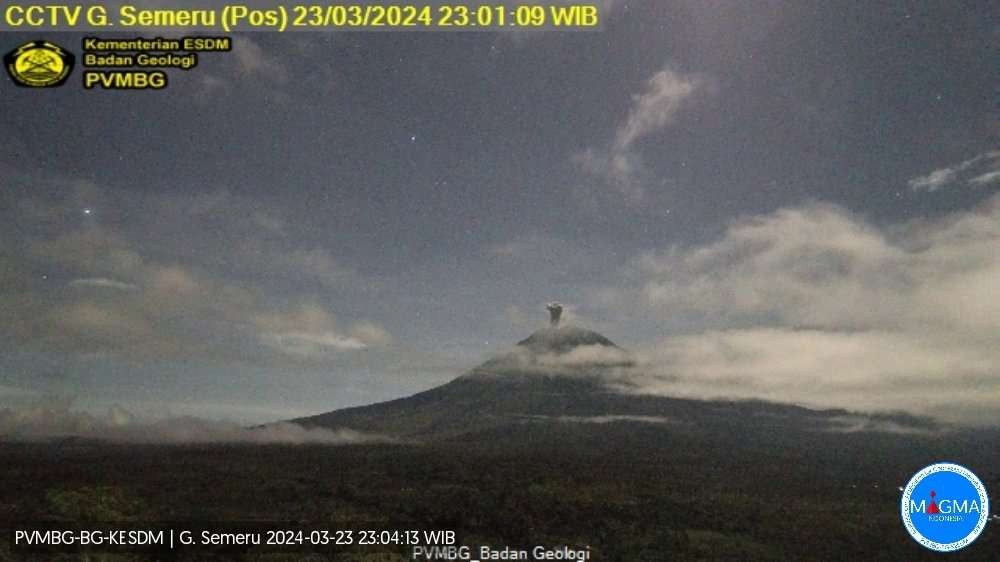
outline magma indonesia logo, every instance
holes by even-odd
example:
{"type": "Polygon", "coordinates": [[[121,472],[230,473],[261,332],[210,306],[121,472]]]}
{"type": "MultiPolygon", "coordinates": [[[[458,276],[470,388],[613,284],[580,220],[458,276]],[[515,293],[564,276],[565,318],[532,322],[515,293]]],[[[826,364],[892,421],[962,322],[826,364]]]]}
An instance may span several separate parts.
{"type": "Polygon", "coordinates": [[[71,72],[74,64],[74,56],[57,45],[47,41],[39,40],[27,43],[6,54],[4,58],[4,65],[9,75],[17,85],[26,87],[39,88],[56,87],[64,84],[71,72]]]}
{"type": "Polygon", "coordinates": [[[985,487],[975,474],[963,466],[950,463],[937,463],[921,470],[912,477],[903,491],[901,502],[901,514],[904,525],[913,538],[928,549],[941,552],[954,551],[968,546],[983,532],[989,516],[989,501],[985,487]]]}

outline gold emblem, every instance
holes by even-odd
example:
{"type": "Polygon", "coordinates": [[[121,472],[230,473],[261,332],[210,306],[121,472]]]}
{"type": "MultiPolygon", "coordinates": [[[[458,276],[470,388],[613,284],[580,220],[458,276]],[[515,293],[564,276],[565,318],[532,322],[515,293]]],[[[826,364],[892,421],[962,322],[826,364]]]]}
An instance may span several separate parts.
{"type": "Polygon", "coordinates": [[[26,87],[38,88],[55,87],[62,85],[71,73],[74,62],[74,56],[60,47],[50,42],[39,40],[24,44],[4,56],[4,64],[7,71],[16,84],[26,87]]]}

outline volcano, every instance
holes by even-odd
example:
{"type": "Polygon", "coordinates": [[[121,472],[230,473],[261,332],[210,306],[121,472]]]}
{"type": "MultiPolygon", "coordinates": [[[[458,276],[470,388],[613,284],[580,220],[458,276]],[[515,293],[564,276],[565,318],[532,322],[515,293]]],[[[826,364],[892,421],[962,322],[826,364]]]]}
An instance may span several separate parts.
{"type": "Polygon", "coordinates": [[[933,429],[932,422],[907,416],[868,417],[837,410],[820,411],[792,405],[755,401],[701,400],[640,394],[629,386],[627,373],[638,368],[632,354],[601,334],[581,327],[553,324],[517,343],[511,350],[491,359],[446,384],[401,399],[339,410],[290,421],[308,427],[345,428],[421,442],[466,440],[535,441],[573,439],[582,435],[625,438],[641,433],[646,437],[697,433],[754,434],[763,437],[789,432],[844,431],[848,428],[915,428],[916,432],[933,429]]]}

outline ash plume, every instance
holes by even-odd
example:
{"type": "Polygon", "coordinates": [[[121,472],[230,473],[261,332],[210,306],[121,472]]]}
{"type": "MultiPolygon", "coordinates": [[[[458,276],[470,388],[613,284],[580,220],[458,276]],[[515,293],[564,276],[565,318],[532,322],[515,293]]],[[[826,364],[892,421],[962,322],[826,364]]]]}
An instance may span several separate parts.
{"type": "Polygon", "coordinates": [[[557,302],[551,302],[546,305],[546,309],[550,315],[550,325],[553,327],[558,327],[560,323],[563,310],[563,306],[557,302]]]}

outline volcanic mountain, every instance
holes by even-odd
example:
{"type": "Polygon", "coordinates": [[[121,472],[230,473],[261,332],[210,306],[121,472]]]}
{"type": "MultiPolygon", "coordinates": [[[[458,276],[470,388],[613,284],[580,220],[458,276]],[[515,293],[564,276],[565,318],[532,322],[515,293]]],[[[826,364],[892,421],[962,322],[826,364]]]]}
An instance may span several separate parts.
{"type": "Polygon", "coordinates": [[[638,368],[631,354],[600,334],[580,327],[555,325],[534,332],[508,352],[491,359],[446,384],[404,398],[291,420],[306,427],[347,428],[415,441],[549,440],[579,437],[581,432],[591,435],[633,435],[638,431],[657,435],[702,433],[745,434],[749,431],[761,437],[780,432],[852,431],[863,428],[884,431],[928,431],[934,429],[931,422],[906,416],[861,417],[842,410],[818,411],[796,406],[753,401],[708,401],[648,395],[630,391],[627,374],[638,368]]]}

